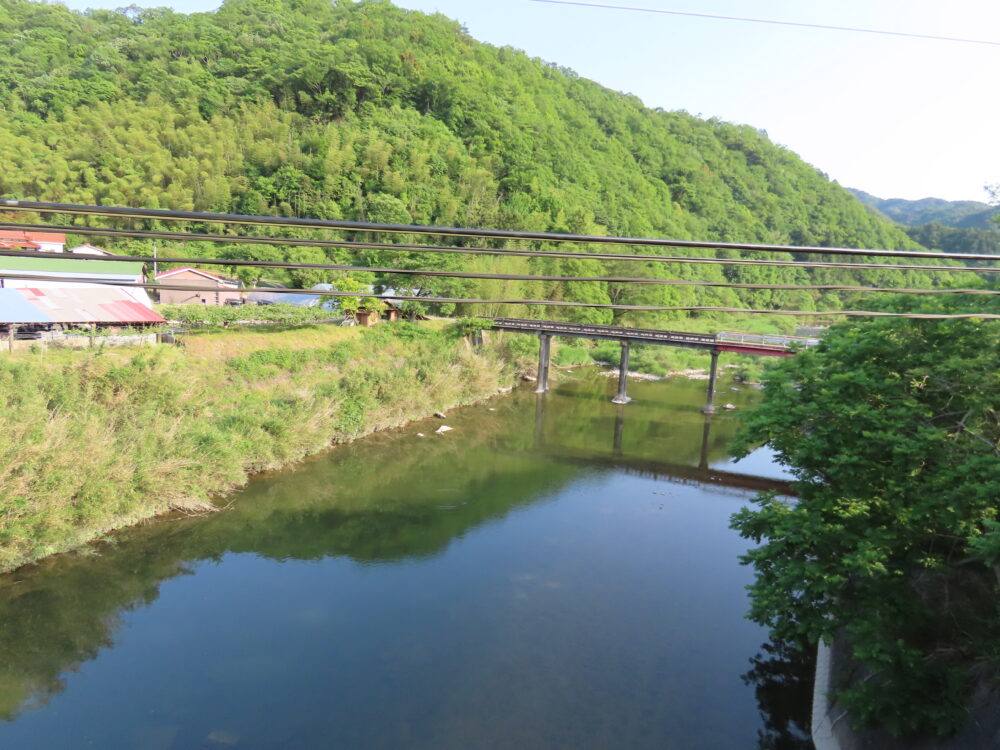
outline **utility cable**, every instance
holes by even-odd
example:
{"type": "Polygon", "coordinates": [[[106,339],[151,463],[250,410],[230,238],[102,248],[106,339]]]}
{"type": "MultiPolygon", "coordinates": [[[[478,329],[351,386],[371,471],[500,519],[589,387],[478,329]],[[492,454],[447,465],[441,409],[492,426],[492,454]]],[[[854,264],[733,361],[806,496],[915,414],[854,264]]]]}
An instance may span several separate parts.
{"type": "MultiPolygon", "coordinates": [[[[372,273],[376,274],[490,280],[567,283],[575,282],[731,288],[763,290],[864,292],[903,294],[953,294],[1000,295],[1000,290],[973,288],[951,288],[945,287],[926,289],[827,284],[813,285],[791,284],[766,284],[760,283],[616,276],[569,276],[497,273],[466,271],[411,269],[284,261],[266,261],[234,259],[175,258],[136,256],[96,256],[82,255],[73,257],[74,260],[116,262],[173,264],[188,265],[200,264],[239,267],[257,267],[296,270],[319,270],[352,273],[372,273]]],[[[0,250],[0,257],[17,257],[38,258],[38,251],[0,250]]]]}
{"type": "Polygon", "coordinates": [[[691,17],[796,27],[891,36],[980,45],[1000,46],[1000,41],[987,40],[890,30],[813,23],[728,15],[634,6],[628,6],[591,2],[580,0],[531,0],[534,2],[557,5],[577,6],[691,17]]]}
{"type": "MultiPolygon", "coordinates": [[[[253,287],[239,290],[243,292],[254,292],[304,294],[325,297],[358,297],[390,301],[410,301],[428,303],[481,304],[584,308],[647,312],[688,311],[705,311],[747,314],[769,314],[814,317],[842,316],[861,317],[891,317],[917,319],[973,319],[1000,320],[1000,314],[984,313],[943,314],[937,313],[904,313],[850,310],[812,311],[755,309],[718,306],[672,306],[596,303],[556,300],[459,298],[393,294],[369,294],[354,292],[264,288],[253,287]]],[[[78,277],[64,277],[8,273],[2,272],[0,279],[54,282],[85,286],[93,284],[107,286],[152,289],[205,292],[206,286],[167,284],[158,284],[97,279],[82,280],[78,277]]]]}
{"type": "MultiPolygon", "coordinates": [[[[0,221],[0,230],[64,232],[90,236],[169,240],[184,242],[204,241],[227,244],[256,244],[282,246],[334,248],[352,251],[375,250],[396,252],[439,253],[617,261],[686,264],[742,265],[811,268],[889,270],[940,272],[1000,273],[1000,267],[920,265],[840,262],[673,256],[615,253],[576,252],[498,248],[405,244],[237,235],[220,235],[189,232],[103,228],[86,226],[12,223],[0,221]]],[[[178,262],[197,263],[215,262],[207,259],[171,259],[159,257],[154,259],[158,263],[178,262]]],[[[1000,256],[974,256],[958,254],[961,258],[988,258],[1000,256]]],[[[24,257],[36,257],[38,253],[28,252],[24,257]]],[[[931,257],[941,257],[939,253],[930,253],[931,257]]],[[[865,252],[849,250],[852,254],[865,252]]],[[[238,264],[227,260],[226,264],[238,264]]],[[[93,259],[101,256],[87,256],[93,259]]]]}
{"type": "Polygon", "coordinates": [[[874,256],[937,259],[1000,261],[1000,255],[888,250],[723,242],[570,234],[562,233],[413,225],[386,224],[351,221],[311,219],[292,217],[258,216],[158,209],[140,209],[121,207],[109,207],[1,199],[0,210],[55,213],[116,218],[291,227],[302,229],[320,229],[357,232],[417,234],[531,241],[621,245],[807,254],[874,256]]]}

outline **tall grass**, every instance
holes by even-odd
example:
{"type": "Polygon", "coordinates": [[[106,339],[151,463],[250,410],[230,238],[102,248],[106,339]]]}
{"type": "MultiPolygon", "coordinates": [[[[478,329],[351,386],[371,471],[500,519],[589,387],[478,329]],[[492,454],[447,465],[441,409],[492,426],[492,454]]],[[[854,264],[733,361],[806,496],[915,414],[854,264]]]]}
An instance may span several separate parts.
{"type": "Polygon", "coordinates": [[[271,335],[214,334],[183,349],[163,347],[143,351],[51,352],[0,357],[0,505],[0,571],[8,570],[50,554],[75,548],[109,531],[172,509],[196,511],[211,507],[211,500],[245,483],[248,473],[280,467],[336,443],[489,396],[513,378],[514,361],[503,337],[491,337],[479,351],[454,332],[410,324],[391,324],[367,330],[316,329],[298,336],[293,330],[271,335]],[[301,347],[303,337],[314,345],[301,347]]]}

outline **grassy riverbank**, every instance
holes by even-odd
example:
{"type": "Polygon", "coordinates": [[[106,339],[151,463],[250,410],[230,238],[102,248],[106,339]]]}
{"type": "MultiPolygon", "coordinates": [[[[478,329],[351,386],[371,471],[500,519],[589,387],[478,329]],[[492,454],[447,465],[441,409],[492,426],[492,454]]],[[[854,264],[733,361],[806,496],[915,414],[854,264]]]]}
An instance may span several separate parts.
{"type": "Polygon", "coordinates": [[[244,484],[248,473],[277,468],[329,446],[494,394],[512,379],[515,361],[501,337],[491,336],[480,351],[454,331],[431,325],[393,324],[366,330],[313,326],[280,332],[238,331],[189,337],[185,348],[38,353],[0,357],[0,430],[5,437],[0,450],[0,572],[51,554],[74,549],[106,533],[172,509],[195,511],[209,508],[213,498],[244,484]]]}

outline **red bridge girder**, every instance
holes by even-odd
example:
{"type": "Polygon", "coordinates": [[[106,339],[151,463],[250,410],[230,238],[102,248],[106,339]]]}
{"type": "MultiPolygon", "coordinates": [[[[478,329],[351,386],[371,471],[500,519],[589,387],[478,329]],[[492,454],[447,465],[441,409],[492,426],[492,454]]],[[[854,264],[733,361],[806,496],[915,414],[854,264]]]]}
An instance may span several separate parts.
{"type": "Polygon", "coordinates": [[[781,349],[766,347],[757,347],[750,345],[741,345],[717,344],[715,348],[720,351],[730,352],[744,354],[785,357],[795,354],[795,352],[787,349],[781,349]]]}

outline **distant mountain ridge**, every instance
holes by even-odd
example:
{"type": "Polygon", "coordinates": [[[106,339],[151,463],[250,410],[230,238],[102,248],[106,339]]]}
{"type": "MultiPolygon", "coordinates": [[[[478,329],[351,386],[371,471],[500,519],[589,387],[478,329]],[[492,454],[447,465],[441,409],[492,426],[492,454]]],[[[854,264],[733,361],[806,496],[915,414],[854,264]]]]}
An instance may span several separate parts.
{"type": "Polygon", "coordinates": [[[937,198],[926,198],[918,200],[909,200],[896,198],[882,199],[858,189],[846,188],[865,205],[875,209],[879,213],[897,223],[913,227],[931,223],[965,229],[1000,230],[1000,226],[993,222],[993,217],[1000,215],[1000,206],[991,206],[987,203],[975,201],[949,201],[937,198]]]}

